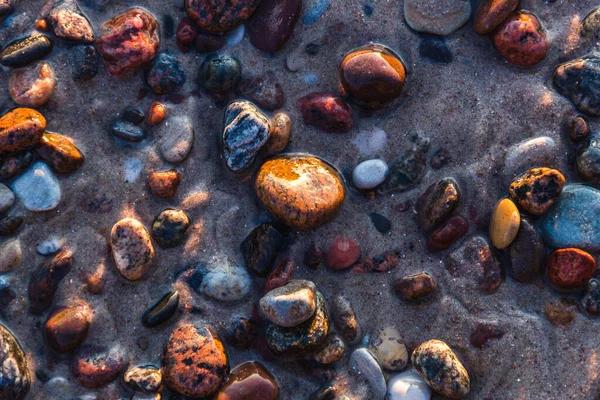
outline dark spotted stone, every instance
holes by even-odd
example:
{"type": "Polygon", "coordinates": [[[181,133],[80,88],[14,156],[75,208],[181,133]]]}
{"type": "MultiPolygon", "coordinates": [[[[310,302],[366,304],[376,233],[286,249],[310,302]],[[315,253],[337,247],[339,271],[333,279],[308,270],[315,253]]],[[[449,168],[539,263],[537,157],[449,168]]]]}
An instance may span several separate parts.
{"type": "Polygon", "coordinates": [[[38,144],[45,131],[46,125],[46,120],[42,114],[30,108],[16,108],[0,117],[0,157],[13,153],[16,153],[38,144]]]}
{"type": "Polygon", "coordinates": [[[260,50],[271,53],[281,50],[290,38],[300,15],[302,4],[302,0],[261,0],[260,5],[247,25],[246,32],[253,46],[260,50]]]}
{"type": "Polygon", "coordinates": [[[30,312],[34,314],[40,314],[50,307],[55,293],[61,280],[69,273],[73,265],[73,257],[70,249],[63,249],[53,257],[46,258],[34,271],[31,276],[28,288],[28,293],[30,305],[30,312]]]}
{"type": "Polygon", "coordinates": [[[156,94],[167,94],[175,92],[181,88],[186,81],[185,73],[179,60],[174,55],[166,53],[160,53],[153,62],[152,66],[146,73],[146,82],[156,94]]]}
{"type": "Polygon", "coordinates": [[[132,390],[139,392],[144,392],[149,393],[158,391],[162,383],[162,374],[159,368],[151,365],[145,365],[147,366],[133,367],[128,369],[123,376],[123,383],[132,390]]]}
{"type": "Polygon", "coordinates": [[[44,57],[50,53],[53,47],[49,38],[43,35],[37,34],[33,34],[33,35],[13,41],[6,46],[0,55],[0,64],[10,67],[21,67],[29,64],[44,57]]]}
{"type": "Polygon", "coordinates": [[[154,304],[147,309],[142,316],[142,323],[147,327],[155,327],[169,320],[176,312],[179,304],[179,294],[176,290],[168,293],[163,296],[154,304]]]}
{"type": "Polygon", "coordinates": [[[253,229],[250,233],[244,240],[241,245],[241,249],[247,268],[259,276],[267,276],[271,271],[279,251],[282,250],[286,243],[286,237],[270,223],[260,225],[253,229]]]}
{"type": "Polygon", "coordinates": [[[72,358],[70,367],[73,375],[79,384],[88,389],[93,389],[103,387],[118,378],[125,366],[124,359],[117,349],[108,350],[103,347],[94,345],[86,345],[72,358]]]}
{"type": "Polygon", "coordinates": [[[555,69],[553,77],[553,83],[558,92],[573,102],[580,111],[592,116],[600,116],[600,87],[596,83],[600,78],[600,56],[596,54],[592,54],[570,61],[560,65],[555,69]]]}
{"type": "Polygon", "coordinates": [[[187,18],[183,18],[180,22],[177,28],[176,38],[178,47],[182,52],[187,53],[192,45],[195,41],[198,33],[197,28],[194,22],[187,18]]]}
{"type": "Polygon", "coordinates": [[[241,25],[249,19],[260,4],[260,0],[185,0],[185,4],[187,15],[191,19],[203,30],[217,33],[230,31],[241,25]]]}
{"type": "Polygon", "coordinates": [[[533,168],[515,178],[511,184],[508,191],[510,196],[521,209],[530,214],[538,216],[546,212],[558,199],[564,187],[566,181],[561,172],[555,169],[547,168],[533,168]]]}
{"type": "Polygon", "coordinates": [[[33,153],[30,151],[25,151],[20,153],[11,155],[0,159],[0,180],[5,182],[19,175],[27,169],[31,164],[33,160],[33,153]]]}
{"type": "Polygon", "coordinates": [[[575,142],[581,142],[589,137],[590,133],[590,128],[588,119],[585,116],[579,115],[570,120],[568,127],[570,138],[575,142]]]}
{"type": "Polygon", "coordinates": [[[231,325],[226,336],[226,341],[238,350],[247,350],[255,345],[255,343],[258,336],[258,328],[256,322],[252,319],[244,318],[236,319],[231,325]]]}
{"type": "Polygon", "coordinates": [[[338,330],[346,340],[352,343],[357,341],[360,337],[360,329],[355,312],[349,300],[342,296],[336,296],[333,301],[332,306],[332,316],[333,322],[338,330]]]}
{"type": "Polygon", "coordinates": [[[304,254],[303,263],[310,268],[314,269],[318,268],[321,263],[323,259],[323,251],[317,246],[315,242],[311,242],[310,246],[305,250],[304,254]]]}
{"type": "Polygon", "coordinates": [[[461,198],[458,184],[451,178],[446,178],[428,187],[426,191],[420,197],[416,203],[416,207],[417,213],[416,217],[419,228],[424,231],[427,231],[438,226],[443,222],[456,210],[460,203],[461,198]]]}
{"type": "Polygon", "coordinates": [[[43,160],[56,172],[60,174],[68,174],[74,172],[82,166],[84,161],[84,155],[69,138],[55,133],[46,132],[42,137],[35,149],[39,157],[43,160]]]}
{"type": "Polygon", "coordinates": [[[186,233],[190,223],[188,216],[182,210],[166,209],[156,216],[152,226],[152,237],[158,242],[161,247],[172,247],[181,244],[185,239],[185,233],[186,233]]]}
{"type": "Polygon", "coordinates": [[[26,356],[16,337],[2,324],[0,324],[0,398],[8,400],[24,400],[30,390],[31,384],[31,379],[26,356]]]}
{"type": "Polygon", "coordinates": [[[265,285],[265,292],[269,292],[284,285],[290,281],[294,275],[295,267],[294,261],[290,259],[285,259],[280,261],[278,265],[269,275],[266,280],[265,285]]]}
{"type": "Polygon", "coordinates": [[[72,76],[74,81],[88,81],[95,77],[99,70],[99,56],[95,47],[91,45],[85,45],[81,46],[76,46],[69,50],[69,58],[71,62],[71,66],[72,76]]]}
{"type": "Polygon", "coordinates": [[[199,84],[210,92],[220,94],[236,87],[241,78],[241,64],[237,59],[229,55],[223,54],[224,55],[216,54],[207,57],[201,65],[199,75],[199,84]]]}

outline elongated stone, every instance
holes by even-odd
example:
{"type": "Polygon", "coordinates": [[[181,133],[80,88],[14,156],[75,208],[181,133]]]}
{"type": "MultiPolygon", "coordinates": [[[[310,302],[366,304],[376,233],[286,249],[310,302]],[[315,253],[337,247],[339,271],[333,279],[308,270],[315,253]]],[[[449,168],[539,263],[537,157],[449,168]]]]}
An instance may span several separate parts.
{"type": "Polygon", "coordinates": [[[52,51],[52,44],[49,38],[43,35],[35,34],[24,38],[13,41],[6,46],[0,55],[0,64],[11,67],[21,67],[29,64],[44,57],[52,51]]]}
{"type": "Polygon", "coordinates": [[[177,310],[179,302],[179,294],[177,291],[173,291],[166,294],[154,304],[147,309],[142,316],[142,321],[145,326],[150,327],[158,326],[171,318],[177,310]]]}
{"type": "Polygon", "coordinates": [[[505,198],[498,202],[492,214],[490,224],[490,240],[495,247],[499,249],[503,249],[509,246],[515,238],[518,232],[520,224],[520,214],[516,206],[512,200],[505,198]]]}
{"type": "Polygon", "coordinates": [[[32,274],[29,282],[28,291],[28,295],[30,303],[30,311],[34,314],[40,314],[46,310],[51,306],[53,299],[55,293],[61,280],[68,274],[72,267],[74,262],[72,254],[70,250],[64,249],[54,256],[43,261],[35,270],[32,274]]]}
{"type": "Polygon", "coordinates": [[[130,280],[137,280],[142,278],[149,270],[152,265],[154,257],[154,248],[147,230],[139,221],[131,218],[125,218],[114,225],[111,232],[111,246],[113,258],[117,269],[124,278],[130,280]]]}

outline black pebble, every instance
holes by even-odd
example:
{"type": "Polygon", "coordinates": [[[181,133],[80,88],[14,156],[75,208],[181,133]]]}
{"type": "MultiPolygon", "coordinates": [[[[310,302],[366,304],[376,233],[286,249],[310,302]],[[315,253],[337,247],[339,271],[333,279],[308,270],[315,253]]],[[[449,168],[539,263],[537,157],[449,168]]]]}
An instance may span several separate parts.
{"type": "Polygon", "coordinates": [[[310,43],[306,45],[305,50],[307,54],[312,55],[317,55],[320,49],[320,45],[316,43],[310,43]]]}
{"type": "Polygon", "coordinates": [[[368,2],[363,5],[363,11],[365,15],[369,17],[372,16],[374,9],[374,5],[370,2],[368,2]]]}
{"type": "Polygon", "coordinates": [[[143,129],[127,121],[122,120],[118,120],[113,123],[112,129],[112,134],[116,137],[122,140],[129,142],[138,142],[142,141],[145,137],[145,133],[143,129]]]}
{"type": "Polygon", "coordinates": [[[155,327],[165,322],[173,316],[178,308],[179,300],[179,295],[177,291],[173,291],[166,294],[157,302],[145,311],[142,317],[142,323],[147,327],[155,327]]]}
{"type": "Polygon", "coordinates": [[[134,124],[137,125],[141,124],[144,121],[145,117],[144,111],[142,110],[138,107],[132,106],[128,106],[124,111],[122,116],[125,120],[134,124]]]}
{"type": "Polygon", "coordinates": [[[5,66],[16,67],[24,66],[29,64],[44,57],[52,51],[52,44],[49,38],[43,35],[36,34],[16,40],[8,44],[6,48],[2,52],[0,56],[0,63],[5,66]]]}
{"type": "Polygon", "coordinates": [[[444,38],[438,36],[432,35],[424,35],[419,46],[419,52],[420,56],[431,60],[435,62],[444,63],[448,63],[452,62],[453,58],[452,54],[445,42],[444,38]]]}
{"type": "Polygon", "coordinates": [[[85,81],[90,80],[97,75],[99,68],[99,59],[98,54],[94,46],[88,45],[83,46],[76,46],[71,49],[70,52],[72,67],[72,76],[75,81],[85,81]]]}
{"type": "Polygon", "coordinates": [[[391,227],[391,223],[390,220],[383,216],[377,213],[373,212],[369,214],[369,216],[372,222],[375,227],[380,233],[384,234],[390,231],[391,227]]]}

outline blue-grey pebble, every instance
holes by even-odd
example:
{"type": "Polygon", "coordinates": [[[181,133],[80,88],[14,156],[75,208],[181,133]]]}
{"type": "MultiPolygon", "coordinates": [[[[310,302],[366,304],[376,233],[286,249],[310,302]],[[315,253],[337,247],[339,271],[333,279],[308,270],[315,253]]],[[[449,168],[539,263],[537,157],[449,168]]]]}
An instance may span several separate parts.
{"type": "Polygon", "coordinates": [[[355,186],[359,189],[366,190],[375,188],[385,181],[388,175],[389,168],[386,162],[380,159],[373,159],[362,162],[354,168],[352,176],[355,186]]]}
{"type": "Polygon", "coordinates": [[[61,190],[60,185],[56,177],[48,167],[47,165],[39,161],[32,165],[32,167],[12,183],[12,188],[14,192],[28,210],[36,212],[39,211],[47,211],[56,208],[61,199],[61,190]]]}
{"type": "Polygon", "coordinates": [[[387,390],[386,382],[381,368],[374,356],[365,348],[358,348],[351,354],[349,365],[352,371],[352,372],[366,379],[369,384],[373,395],[372,400],[384,400],[387,390]]]}

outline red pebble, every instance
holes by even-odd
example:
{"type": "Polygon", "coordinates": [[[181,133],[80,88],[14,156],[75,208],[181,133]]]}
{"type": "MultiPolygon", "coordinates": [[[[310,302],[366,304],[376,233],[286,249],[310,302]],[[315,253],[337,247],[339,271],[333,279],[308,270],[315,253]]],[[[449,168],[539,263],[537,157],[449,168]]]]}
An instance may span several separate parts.
{"type": "Polygon", "coordinates": [[[492,42],[497,51],[509,62],[517,65],[526,67],[536,65],[544,59],[548,51],[549,47],[546,31],[537,16],[527,11],[514,11],[494,32],[491,37],[492,42]]]}
{"type": "Polygon", "coordinates": [[[270,275],[267,278],[265,285],[265,293],[284,285],[291,280],[294,274],[295,270],[295,265],[293,260],[288,259],[280,262],[276,269],[272,271],[270,275]]]}
{"type": "Polygon", "coordinates": [[[549,257],[547,264],[548,270],[548,277],[549,281],[560,288],[569,289],[581,287],[586,284],[593,277],[596,270],[596,266],[594,258],[588,253],[582,250],[574,248],[566,248],[554,251],[549,257]]]}
{"type": "Polygon", "coordinates": [[[454,216],[446,221],[443,225],[433,232],[428,239],[426,245],[428,251],[432,253],[438,252],[447,249],[468,231],[469,227],[468,221],[463,216],[454,216]]]}
{"type": "Polygon", "coordinates": [[[197,29],[194,23],[188,18],[183,18],[178,26],[176,35],[177,45],[180,50],[185,53],[189,51],[190,47],[194,44],[197,34],[197,29]]]}
{"type": "Polygon", "coordinates": [[[360,248],[356,242],[348,238],[340,237],[335,239],[326,254],[326,265],[332,269],[339,270],[348,268],[354,264],[360,257],[360,248]]]}
{"type": "Polygon", "coordinates": [[[327,93],[321,92],[315,92],[298,99],[297,104],[301,111],[305,123],[309,125],[313,125],[326,132],[333,133],[346,133],[353,127],[354,121],[351,107],[341,99],[327,93]]]}
{"type": "Polygon", "coordinates": [[[479,323],[470,337],[470,341],[473,346],[479,348],[483,348],[488,341],[492,339],[499,339],[503,337],[505,333],[503,329],[497,326],[484,324],[479,323]]]}

